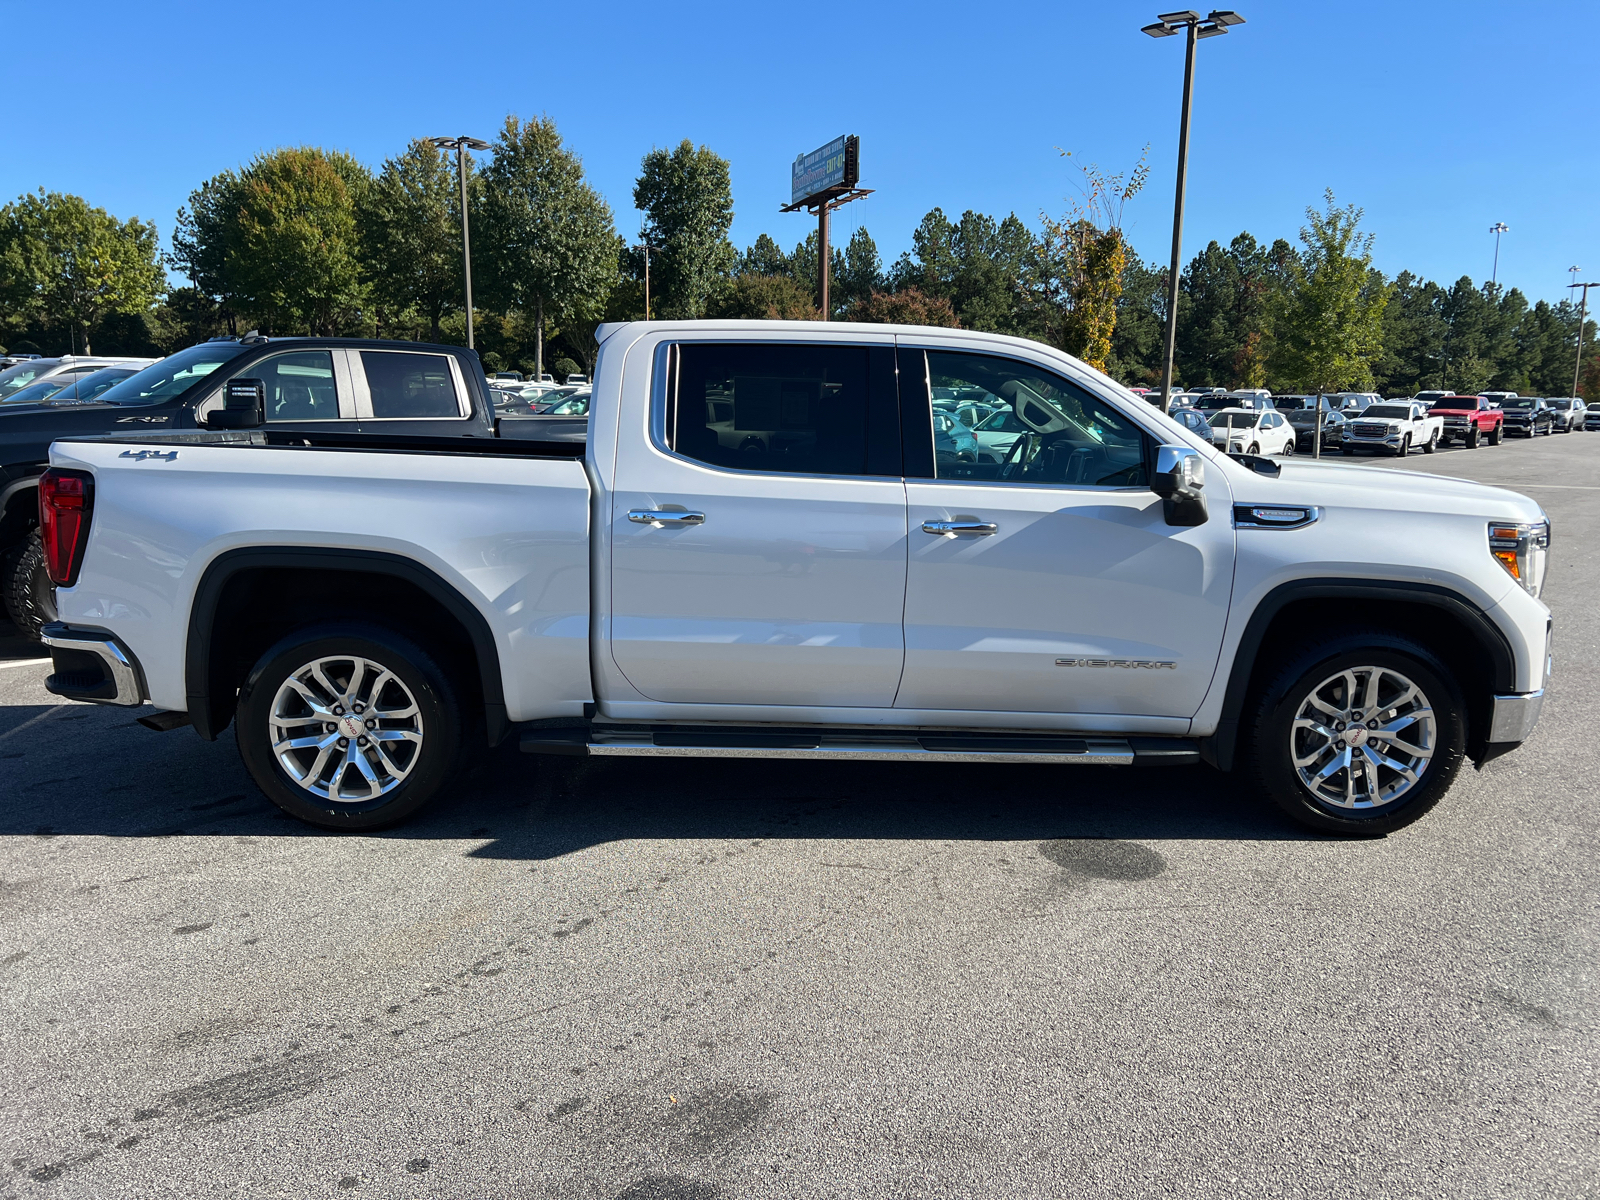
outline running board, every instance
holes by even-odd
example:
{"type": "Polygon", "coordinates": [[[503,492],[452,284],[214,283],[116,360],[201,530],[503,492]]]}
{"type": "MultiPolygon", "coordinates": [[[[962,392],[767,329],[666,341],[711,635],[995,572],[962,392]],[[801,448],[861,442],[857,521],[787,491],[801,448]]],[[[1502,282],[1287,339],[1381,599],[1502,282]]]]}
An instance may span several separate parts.
{"type": "Polygon", "coordinates": [[[962,733],[876,733],[860,730],[731,729],[666,727],[656,729],[599,727],[588,729],[538,729],[522,732],[519,745],[523,753],[586,757],[691,757],[995,763],[1035,763],[1128,766],[1198,764],[1201,760],[1195,740],[1174,738],[962,733]]]}

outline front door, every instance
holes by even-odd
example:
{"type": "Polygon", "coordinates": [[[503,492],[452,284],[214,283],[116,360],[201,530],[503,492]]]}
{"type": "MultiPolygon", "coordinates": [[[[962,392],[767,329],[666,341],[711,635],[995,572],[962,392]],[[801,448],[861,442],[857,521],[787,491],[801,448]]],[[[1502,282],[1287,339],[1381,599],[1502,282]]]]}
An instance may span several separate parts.
{"type": "MultiPolygon", "coordinates": [[[[982,439],[976,452],[932,438],[932,456],[907,444],[908,471],[933,478],[907,478],[909,554],[906,606],[906,662],[896,708],[1110,714],[1186,718],[1196,712],[1216,669],[1233,575],[1233,535],[1224,483],[1215,482],[1209,522],[1193,529],[1169,526],[1148,484],[1149,438],[1127,414],[1075,383],[1023,360],[928,349],[925,364],[934,409],[971,400],[1006,413],[987,422],[1007,436],[982,439]]],[[[907,430],[927,438],[929,427],[913,419],[908,379],[924,367],[924,351],[901,351],[901,388],[907,404],[907,430]]]]}
{"type": "Polygon", "coordinates": [[[619,463],[611,513],[612,583],[610,650],[617,668],[639,693],[657,702],[718,705],[890,707],[903,662],[902,620],[907,544],[892,346],[884,345],[744,341],[683,341],[659,356],[650,441],[619,463]]]}

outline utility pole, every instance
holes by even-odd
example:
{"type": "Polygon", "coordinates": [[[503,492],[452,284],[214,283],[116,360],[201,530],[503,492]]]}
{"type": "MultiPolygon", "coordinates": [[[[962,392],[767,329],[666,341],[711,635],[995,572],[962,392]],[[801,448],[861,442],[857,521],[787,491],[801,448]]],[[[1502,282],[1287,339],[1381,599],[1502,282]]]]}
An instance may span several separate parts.
{"type": "MultiPolygon", "coordinates": [[[[1572,393],[1574,397],[1578,396],[1578,383],[1581,373],[1581,362],[1586,319],[1586,306],[1588,290],[1592,287],[1600,286],[1600,281],[1584,283],[1575,282],[1568,287],[1582,289],[1581,294],[1578,327],[1577,352],[1572,393]]],[[[1573,267],[1568,270],[1576,273],[1581,268],[1573,267]]]]}
{"type": "Polygon", "coordinates": [[[466,347],[474,349],[474,331],[470,257],[470,245],[467,186],[465,172],[467,150],[486,150],[490,143],[463,135],[455,138],[435,137],[426,140],[442,150],[456,150],[462,231],[464,290],[466,321],[466,347]]]}
{"type": "Polygon", "coordinates": [[[645,320],[649,321],[651,316],[649,255],[653,251],[659,252],[661,248],[650,244],[646,240],[635,248],[643,251],[644,259],[644,284],[645,320]]]}
{"type": "Polygon", "coordinates": [[[1500,242],[1500,236],[1505,232],[1509,232],[1509,226],[1502,222],[1498,222],[1490,227],[1489,231],[1495,235],[1495,246],[1491,284],[1497,284],[1498,251],[1500,242]]]}
{"type": "Polygon", "coordinates": [[[1182,221],[1185,196],[1188,144],[1196,45],[1198,40],[1225,34],[1230,26],[1246,23],[1243,18],[1231,10],[1214,10],[1203,20],[1198,12],[1190,10],[1159,14],[1156,23],[1143,27],[1142,32],[1157,38],[1175,35],[1181,30],[1188,31],[1178,153],[1171,263],[1169,274],[1161,391],[1161,410],[1170,413],[1181,258],[1182,221]]]}

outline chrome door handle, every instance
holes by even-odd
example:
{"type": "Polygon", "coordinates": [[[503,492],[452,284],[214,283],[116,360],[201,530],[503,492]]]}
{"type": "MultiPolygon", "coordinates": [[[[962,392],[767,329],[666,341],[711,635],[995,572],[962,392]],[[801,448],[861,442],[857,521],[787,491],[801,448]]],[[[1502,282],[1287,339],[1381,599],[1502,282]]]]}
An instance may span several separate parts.
{"type": "Polygon", "coordinates": [[[954,534],[962,534],[983,536],[997,533],[998,524],[972,521],[929,520],[922,523],[923,531],[934,535],[954,534]]]}
{"type": "Polygon", "coordinates": [[[679,527],[704,524],[706,518],[704,513],[673,510],[635,509],[628,512],[629,522],[665,527],[679,527]]]}

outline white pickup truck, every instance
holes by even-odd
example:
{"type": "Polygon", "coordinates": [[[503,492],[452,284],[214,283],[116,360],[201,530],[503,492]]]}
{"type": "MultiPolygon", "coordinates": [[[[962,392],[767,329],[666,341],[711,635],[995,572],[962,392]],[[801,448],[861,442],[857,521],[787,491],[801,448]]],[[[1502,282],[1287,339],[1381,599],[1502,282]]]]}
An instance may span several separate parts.
{"type": "MultiPolygon", "coordinates": [[[[1006,764],[1238,765],[1294,818],[1323,831],[1369,834],[1401,827],[1434,806],[1465,761],[1480,764],[1525,740],[1539,718],[1548,667],[1550,612],[1540,600],[1550,525],[1534,500],[1465,481],[1303,461],[1234,460],[1081,362],[1030,340],[920,327],[735,321],[603,325],[586,443],[247,429],[58,440],[39,488],[43,535],[61,618],[47,628],[57,696],[158,709],[141,723],[215,739],[231,721],[243,760],[267,796],[294,816],[332,829],[365,830],[402,819],[454,782],[465,756],[514,736],[530,754],[699,755],[1006,764]],[[1002,455],[975,457],[932,431],[934,389],[977,395],[1023,427],[1002,455]]],[[[228,376],[220,388],[248,426],[253,379],[228,376]]]]}
{"type": "Polygon", "coordinates": [[[1345,423],[1341,448],[1347,456],[1360,449],[1368,449],[1402,457],[1407,456],[1413,447],[1419,447],[1427,454],[1433,454],[1443,437],[1444,421],[1443,416],[1430,416],[1427,406],[1409,401],[1391,401],[1372,404],[1345,423]]]}

